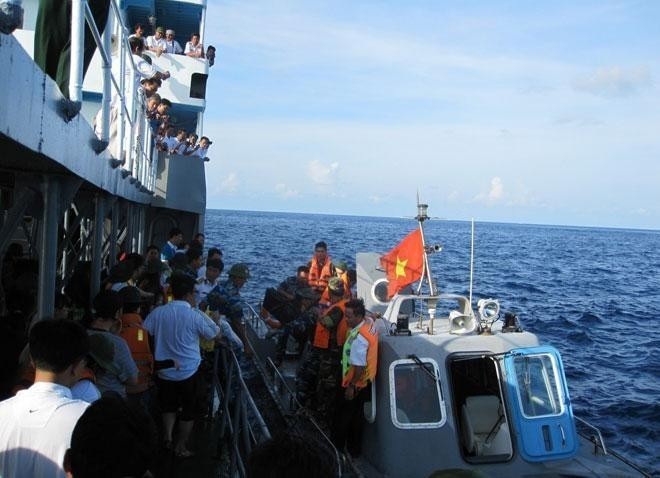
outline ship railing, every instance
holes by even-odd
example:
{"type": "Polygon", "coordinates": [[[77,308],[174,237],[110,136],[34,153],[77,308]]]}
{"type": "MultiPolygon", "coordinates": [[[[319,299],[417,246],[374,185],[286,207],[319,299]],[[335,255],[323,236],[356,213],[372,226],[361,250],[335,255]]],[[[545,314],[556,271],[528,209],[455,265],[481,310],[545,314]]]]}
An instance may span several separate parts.
{"type": "Polygon", "coordinates": [[[580,434],[586,438],[594,443],[595,447],[594,453],[598,454],[599,447],[601,449],[603,455],[607,455],[608,453],[601,433],[599,429],[585,420],[577,416],[573,417],[583,426],[595,433],[596,434],[589,434],[589,432],[581,432],[579,429],[580,434]]]}
{"type": "Polygon", "coordinates": [[[88,25],[99,51],[102,63],[103,80],[100,133],[101,144],[112,146],[111,155],[118,159],[113,165],[122,165],[124,171],[123,176],[131,175],[133,184],[138,181],[144,192],[153,192],[155,184],[156,166],[152,160],[153,153],[151,128],[146,113],[145,97],[133,87],[133,80],[126,84],[126,72],[128,67],[132,73],[129,78],[134,79],[136,69],[128,40],[128,30],[124,22],[116,0],[110,0],[110,12],[108,24],[101,35],[86,0],[72,0],[71,49],[69,97],[74,103],[81,103],[83,99],[83,67],[85,22],[88,25]],[[113,31],[111,23],[115,26],[114,35],[117,40],[119,67],[119,80],[112,74],[112,56],[111,52],[113,31]],[[111,138],[111,116],[113,108],[116,108],[116,130],[111,138]],[[113,107],[111,101],[114,92],[118,104],[113,107]]]}
{"type": "MultiPolygon", "coordinates": [[[[306,428],[312,428],[317,435],[321,437],[327,448],[334,455],[338,476],[342,476],[342,458],[339,452],[325,432],[318,424],[307,410],[298,400],[295,392],[289,385],[287,381],[273,361],[268,357],[265,362],[267,369],[266,371],[258,359],[256,365],[263,377],[267,379],[269,390],[279,407],[285,414],[289,416],[293,413],[298,420],[290,424],[295,427],[300,426],[300,420],[304,420],[306,424],[306,428]],[[281,402],[281,397],[288,395],[287,402],[287,409],[284,409],[281,402]]],[[[265,328],[268,328],[260,315],[251,304],[244,302],[244,317],[246,322],[258,336],[262,336],[265,328]]],[[[247,344],[250,348],[254,349],[251,344],[247,344]]]]}
{"type": "Polygon", "coordinates": [[[222,345],[215,348],[213,366],[213,386],[219,400],[219,449],[224,440],[229,445],[228,449],[229,461],[229,476],[246,477],[246,460],[254,446],[272,437],[270,432],[242,377],[239,362],[233,351],[227,346],[222,345]]]}

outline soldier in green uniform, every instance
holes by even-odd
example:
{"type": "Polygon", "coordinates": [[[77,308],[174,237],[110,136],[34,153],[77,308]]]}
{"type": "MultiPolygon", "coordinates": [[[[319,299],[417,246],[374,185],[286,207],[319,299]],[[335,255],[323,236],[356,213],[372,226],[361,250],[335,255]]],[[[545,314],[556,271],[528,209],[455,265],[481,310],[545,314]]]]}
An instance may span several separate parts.
{"type": "Polygon", "coordinates": [[[246,338],[244,326],[242,322],[243,316],[243,301],[240,296],[240,290],[245,284],[250,277],[249,269],[246,263],[237,263],[232,266],[228,273],[228,279],[222,282],[212,289],[207,296],[207,300],[211,311],[220,313],[227,317],[232,328],[244,344],[246,354],[251,354],[246,338]]]}

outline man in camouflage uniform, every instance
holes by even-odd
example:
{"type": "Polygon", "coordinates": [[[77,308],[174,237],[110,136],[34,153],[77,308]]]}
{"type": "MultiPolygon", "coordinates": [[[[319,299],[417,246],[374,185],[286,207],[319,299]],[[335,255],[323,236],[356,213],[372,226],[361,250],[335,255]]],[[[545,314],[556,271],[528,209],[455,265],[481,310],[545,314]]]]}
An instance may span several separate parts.
{"type": "Polygon", "coordinates": [[[275,364],[279,366],[284,359],[288,338],[292,335],[298,342],[300,351],[302,351],[314,328],[318,315],[318,310],[314,307],[318,301],[318,295],[312,288],[304,287],[295,291],[295,303],[297,310],[296,318],[282,327],[278,341],[275,364]]]}
{"type": "Polygon", "coordinates": [[[337,391],[340,385],[341,377],[341,348],[344,342],[347,329],[344,314],[344,306],[346,301],[343,297],[345,292],[341,278],[332,278],[329,282],[328,286],[330,294],[330,306],[323,310],[319,310],[313,342],[313,346],[300,368],[297,377],[297,397],[300,402],[315,412],[315,417],[322,428],[328,429],[329,422],[334,412],[337,391]]]}
{"type": "MultiPolygon", "coordinates": [[[[228,279],[220,283],[209,292],[207,296],[207,300],[210,310],[226,316],[233,330],[246,346],[247,343],[243,321],[243,302],[240,296],[240,290],[245,284],[250,277],[248,265],[244,263],[237,263],[232,266],[228,273],[228,279]]],[[[249,348],[245,348],[246,353],[250,353],[249,348]]]]}

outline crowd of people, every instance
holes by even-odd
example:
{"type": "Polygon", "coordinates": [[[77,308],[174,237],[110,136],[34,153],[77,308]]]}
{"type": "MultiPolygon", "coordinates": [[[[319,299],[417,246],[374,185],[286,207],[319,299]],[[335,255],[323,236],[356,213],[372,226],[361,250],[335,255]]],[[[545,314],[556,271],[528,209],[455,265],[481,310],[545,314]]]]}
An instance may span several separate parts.
{"type": "Polygon", "coordinates": [[[322,240],[315,245],[313,256],[308,264],[297,267],[296,275],[288,278],[277,287],[266,290],[261,315],[265,322],[278,334],[275,364],[280,366],[285,358],[289,338],[293,337],[302,355],[296,378],[296,393],[298,402],[309,410],[318,424],[331,438],[337,449],[356,455],[360,454],[363,419],[362,414],[363,403],[370,397],[370,384],[374,379],[377,367],[378,333],[379,326],[375,317],[368,316],[363,301],[355,297],[356,271],[342,261],[333,263],[328,254],[327,244],[322,240]]]}
{"type": "MultiPolygon", "coordinates": [[[[199,233],[186,244],[181,229],[173,228],[162,248],[151,244],[144,253],[121,253],[116,264],[105,272],[100,291],[88,305],[83,289],[90,276],[77,272],[62,293],[57,293],[54,317],[34,317],[37,263],[24,257],[21,245],[11,244],[3,260],[2,281],[8,315],[2,319],[2,371],[0,381],[0,476],[142,476],[151,466],[159,448],[182,460],[195,455],[189,444],[194,423],[209,413],[214,350],[219,342],[242,358],[252,354],[245,336],[241,290],[251,276],[246,263],[233,263],[223,280],[223,252],[215,246],[204,251],[205,236],[199,233]],[[117,440],[117,447],[127,452],[114,461],[101,453],[105,440],[117,440]],[[104,466],[112,472],[98,473],[104,466]]],[[[278,363],[286,359],[287,340],[293,336],[305,353],[298,380],[298,399],[311,410],[338,448],[359,454],[362,403],[367,399],[376,368],[377,336],[373,319],[366,317],[363,301],[354,298],[355,273],[342,262],[333,265],[324,242],[319,242],[310,264],[299,266],[295,275],[284,280],[278,287],[267,291],[261,316],[277,337],[278,363]]]]}
{"type": "MultiPolygon", "coordinates": [[[[142,116],[148,121],[152,131],[153,143],[144,147],[150,148],[155,146],[159,151],[202,159],[208,161],[207,153],[212,142],[206,135],[199,138],[195,132],[188,132],[182,128],[177,129],[170,114],[172,104],[170,100],[161,97],[158,92],[164,81],[168,80],[171,76],[169,71],[162,71],[152,64],[151,58],[144,53],[149,43],[142,37],[143,27],[138,24],[135,29],[135,33],[129,37],[129,44],[135,69],[127,68],[126,72],[127,98],[138,97],[137,107],[133,112],[133,118],[142,116]]],[[[118,138],[118,129],[119,109],[122,107],[118,95],[114,94],[111,103],[109,141],[110,151],[116,151],[118,138]]],[[[125,149],[130,144],[131,134],[138,143],[144,138],[144,132],[139,121],[135,125],[136,131],[126,130],[125,149]]],[[[102,110],[99,110],[94,120],[94,130],[100,140],[102,136],[102,110]]]]}

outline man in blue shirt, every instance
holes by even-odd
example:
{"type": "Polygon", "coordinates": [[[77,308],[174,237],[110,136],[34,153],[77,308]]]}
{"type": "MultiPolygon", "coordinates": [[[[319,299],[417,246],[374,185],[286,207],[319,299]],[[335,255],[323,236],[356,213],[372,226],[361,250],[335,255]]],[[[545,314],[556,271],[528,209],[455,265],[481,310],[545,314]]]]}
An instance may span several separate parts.
{"type": "MultiPolygon", "coordinates": [[[[211,290],[207,296],[207,301],[212,312],[217,312],[226,316],[229,320],[231,327],[245,345],[247,342],[243,322],[243,302],[240,296],[240,290],[245,284],[250,276],[249,269],[246,263],[237,263],[232,266],[228,273],[229,278],[219,284],[211,290]]],[[[250,350],[246,348],[246,353],[251,354],[250,350]]]]}
{"type": "Polygon", "coordinates": [[[169,234],[169,238],[166,244],[162,247],[161,254],[161,260],[165,262],[169,262],[175,255],[179,245],[183,242],[183,235],[182,231],[178,228],[172,228],[169,234]]]}

